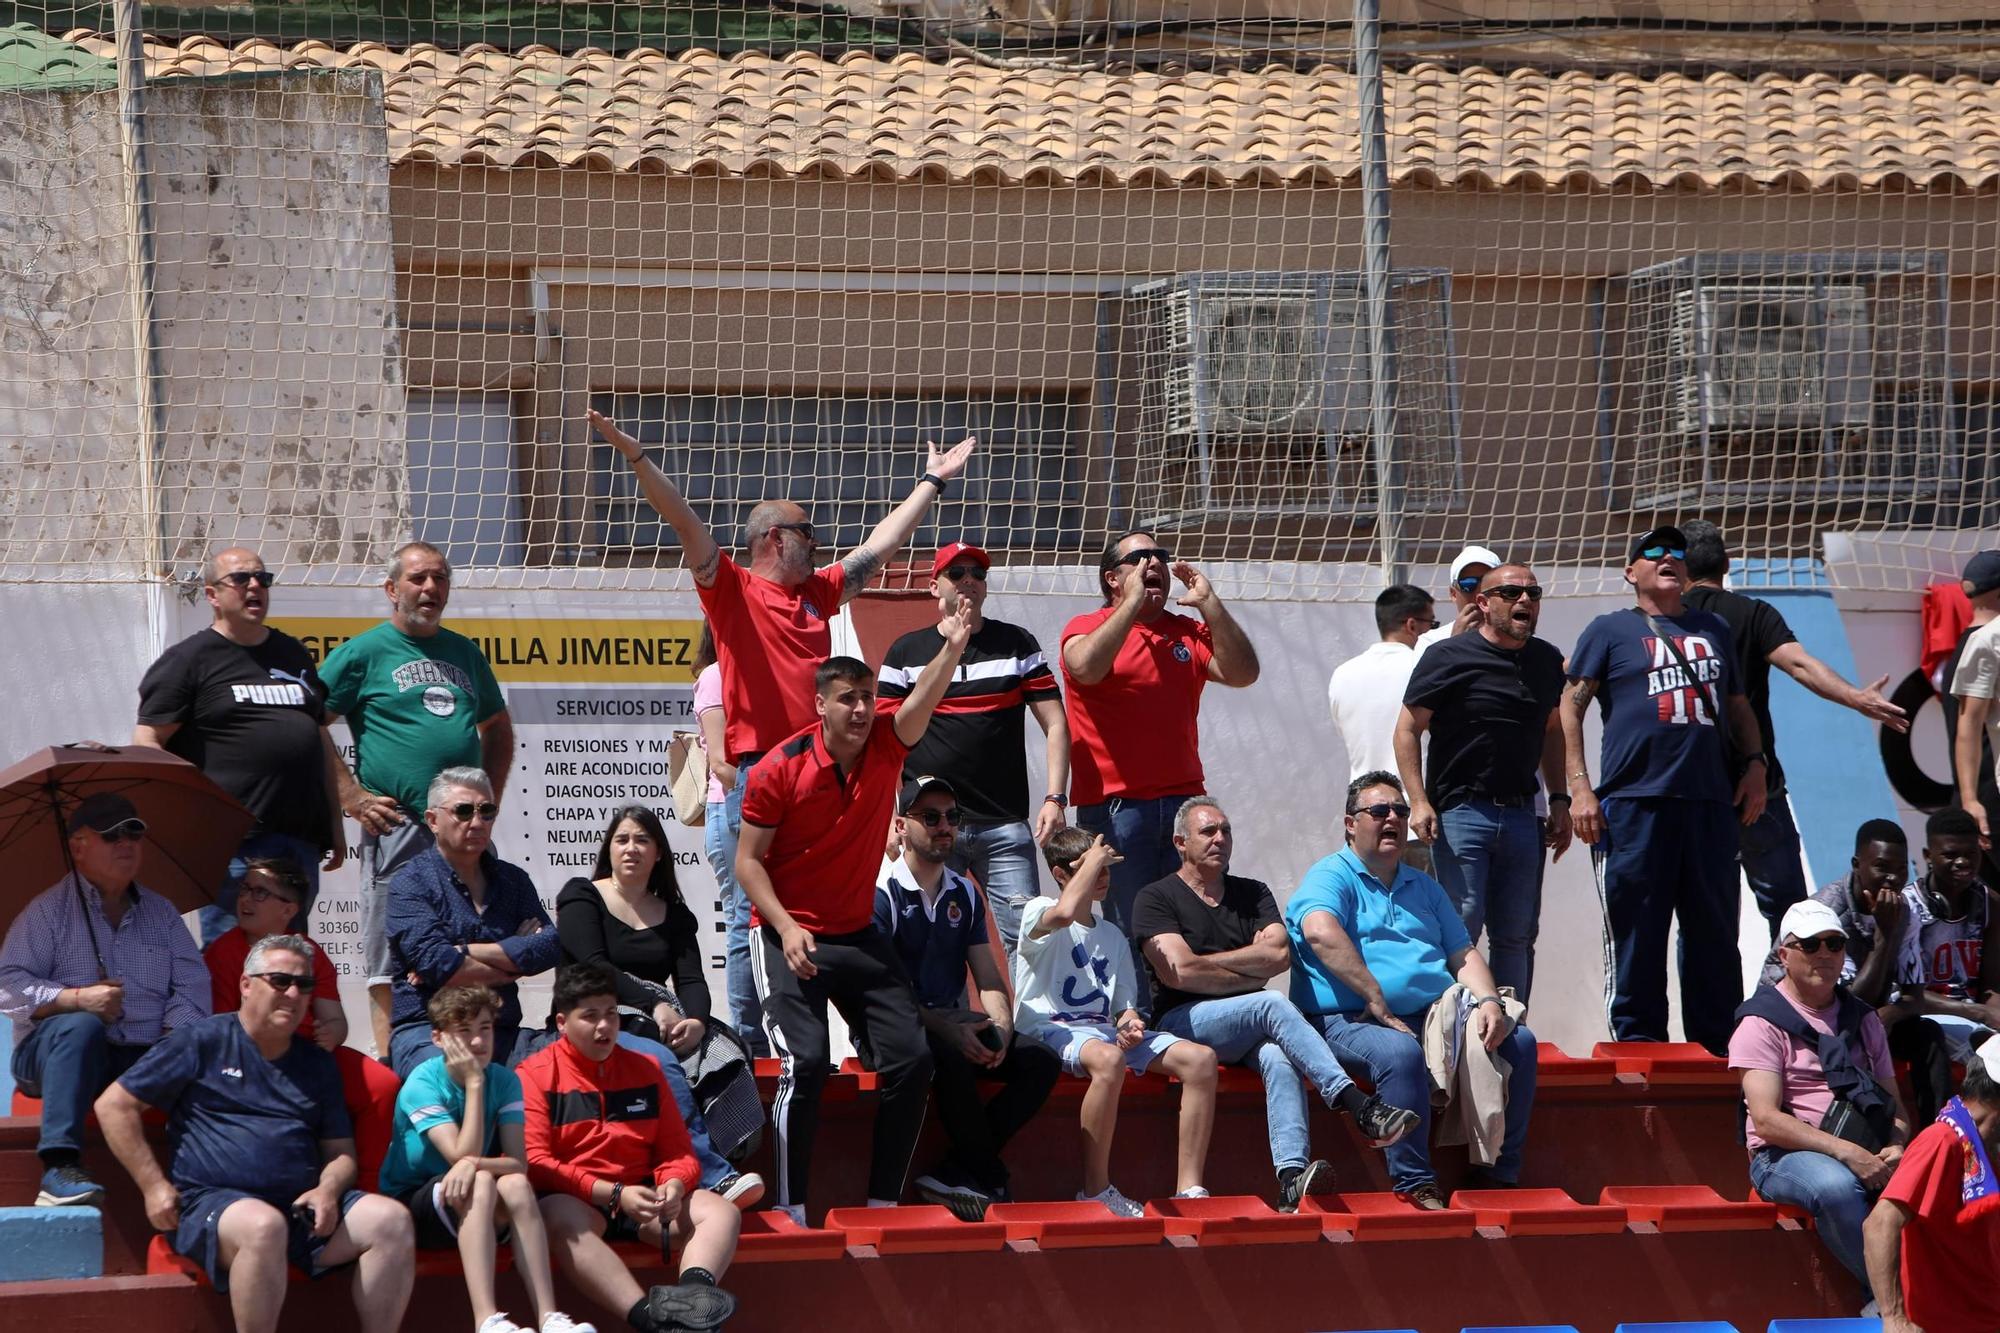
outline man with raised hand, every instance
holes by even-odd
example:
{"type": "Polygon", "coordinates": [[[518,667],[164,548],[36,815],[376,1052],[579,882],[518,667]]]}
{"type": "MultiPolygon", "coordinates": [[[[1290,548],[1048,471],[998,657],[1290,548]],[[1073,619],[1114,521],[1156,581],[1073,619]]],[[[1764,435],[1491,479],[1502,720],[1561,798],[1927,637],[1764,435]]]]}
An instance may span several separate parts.
{"type": "Polygon", "coordinates": [[[1433,626],[1417,640],[1416,649],[1419,659],[1434,645],[1469,632],[1477,627],[1484,613],[1475,592],[1486,575],[1503,564],[1503,558],[1484,546],[1468,545],[1461,550],[1450,565],[1448,590],[1454,613],[1453,620],[1433,626]]]}

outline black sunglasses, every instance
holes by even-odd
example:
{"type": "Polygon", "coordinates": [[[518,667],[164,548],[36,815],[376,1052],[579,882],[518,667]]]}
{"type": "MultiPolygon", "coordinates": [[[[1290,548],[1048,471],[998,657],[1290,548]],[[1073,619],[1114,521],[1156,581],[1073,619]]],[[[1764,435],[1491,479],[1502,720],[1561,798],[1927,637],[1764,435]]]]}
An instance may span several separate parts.
{"type": "Polygon", "coordinates": [[[1671,559],[1684,562],[1686,556],[1685,548],[1675,548],[1656,544],[1641,548],[1638,554],[1640,558],[1650,561],[1658,561],[1664,559],[1671,559]]]}
{"type": "Polygon", "coordinates": [[[1498,585],[1484,590],[1484,594],[1497,597],[1509,603],[1517,601],[1525,595],[1530,602],[1538,602],[1542,599],[1544,590],[1538,585],[1513,585],[1498,585]]]}
{"type": "Polygon", "coordinates": [[[281,993],[295,988],[303,994],[311,994],[315,988],[315,979],[310,975],[298,975],[279,972],[245,973],[245,975],[263,980],[275,991],[281,993]]]}
{"type": "Polygon", "coordinates": [[[802,521],[793,523],[773,524],[770,530],[774,532],[789,531],[796,533],[809,545],[816,545],[815,530],[814,524],[808,521],[802,521]]]}
{"type": "Polygon", "coordinates": [[[277,899],[295,907],[299,904],[299,899],[291,894],[259,885],[253,887],[247,886],[239,891],[239,901],[246,899],[255,904],[277,899]]]}
{"type": "Polygon", "coordinates": [[[446,808],[452,816],[460,822],[470,822],[476,814],[490,822],[497,818],[499,811],[498,804],[490,801],[475,804],[468,802],[461,802],[446,808]]]}
{"type": "Polygon", "coordinates": [[[1170,563],[1172,559],[1171,553],[1164,549],[1155,547],[1136,549],[1125,554],[1118,559],[1117,564],[1129,566],[1152,560],[1157,560],[1163,563],[1170,563]]]}
{"type": "Polygon", "coordinates": [[[108,829],[98,831],[99,836],[103,842],[114,845],[127,840],[137,841],[143,838],[147,831],[147,826],[142,819],[133,818],[122,821],[108,829]]]}
{"type": "Polygon", "coordinates": [[[1399,818],[1407,818],[1411,809],[1409,805],[1401,803],[1376,803],[1355,808],[1354,814],[1366,814],[1377,820],[1383,820],[1393,815],[1399,818]]]}
{"type": "Polygon", "coordinates": [[[1809,956],[1818,954],[1823,948],[1832,953],[1844,953],[1849,945],[1844,935],[1797,940],[1792,941],[1792,946],[1809,956]]]}
{"type": "Polygon", "coordinates": [[[959,807],[953,806],[941,810],[930,808],[908,812],[908,817],[918,818],[928,828],[935,828],[942,824],[949,824],[955,827],[961,823],[963,813],[959,807]]]}
{"type": "Polygon", "coordinates": [[[242,590],[254,582],[258,587],[268,588],[274,583],[275,574],[267,570],[245,571],[238,570],[221,575],[217,581],[242,590]]]}
{"type": "Polygon", "coordinates": [[[942,577],[955,584],[969,577],[982,582],[987,581],[988,571],[985,567],[976,565],[968,566],[953,565],[942,572],[942,577]]]}

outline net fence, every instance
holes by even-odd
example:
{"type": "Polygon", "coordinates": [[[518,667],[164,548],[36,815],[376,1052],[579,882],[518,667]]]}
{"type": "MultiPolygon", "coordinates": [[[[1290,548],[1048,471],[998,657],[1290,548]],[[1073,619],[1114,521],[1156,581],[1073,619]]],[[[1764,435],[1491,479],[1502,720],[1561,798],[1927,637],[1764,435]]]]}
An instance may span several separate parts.
{"type": "Polygon", "coordinates": [[[988,547],[1012,590],[1072,588],[1110,534],[1145,526],[1178,555],[1225,569],[1236,597],[1369,598],[1389,567],[1427,572],[1470,541],[1531,561],[1558,592],[1602,581],[1632,533],[1658,520],[1709,517],[1767,581],[1815,580],[1830,555],[1848,585],[1905,591],[1947,575],[1998,526],[1992,399],[2000,227],[2000,26],[1976,0],[1847,5],[1707,0],[1651,5],[1640,22],[1620,3],[1390,2],[1382,26],[1389,249],[1368,249],[1356,32],[1346,8],[1233,0],[857,0],[853,5],[378,3],[133,6],[125,93],[112,6],[0,9],[0,570],[0,579],[184,579],[219,545],[252,544],[290,581],[346,580],[413,535],[445,548],[463,584],[656,588],[684,580],[677,545],[584,416],[594,406],[633,431],[729,547],[757,500],[800,500],[830,548],[856,544],[923,471],[924,441],[978,437],[973,465],[910,545],[964,538],[988,547]],[[1386,336],[1376,337],[1365,274],[1386,268],[1386,336]]]}

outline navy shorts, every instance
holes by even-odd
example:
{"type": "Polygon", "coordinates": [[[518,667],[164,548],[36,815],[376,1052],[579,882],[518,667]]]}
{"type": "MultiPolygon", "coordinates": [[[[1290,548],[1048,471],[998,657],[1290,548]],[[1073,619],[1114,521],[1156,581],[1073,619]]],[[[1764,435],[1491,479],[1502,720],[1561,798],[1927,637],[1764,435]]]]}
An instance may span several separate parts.
{"type": "MultiPolygon", "coordinates": [[[[259,1198],[247,1192],[225,1189],[182,1192],[179,1203],[179,1221],[171,1242],[176,1252],[200,1264],[219,1293],[228,1291],[227,1273],[219,1259],[219,1223],[224,1211],[240,1200],[259,1198]]],[[[289,1204],[275,1205],[288,1219],[287,1261],[315,1280],[333,1269],[319,1265],[317,1258],[330,1239],[314,1236],[310,1222],[289,1216],[289,1204]]],[[[343,1218],[366,1195],[361,1190],[348,1190],[342,1197],[340,1207],[343,1218]]]]}

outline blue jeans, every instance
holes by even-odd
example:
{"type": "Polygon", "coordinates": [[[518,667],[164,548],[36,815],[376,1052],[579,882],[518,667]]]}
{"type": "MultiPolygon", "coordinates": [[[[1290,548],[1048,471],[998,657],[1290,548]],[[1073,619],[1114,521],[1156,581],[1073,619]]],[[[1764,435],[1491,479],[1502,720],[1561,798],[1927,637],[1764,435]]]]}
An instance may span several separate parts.
{"type": "Polygon", "coordinates": [[[1539,820],[1531,808],[1502,806],[1476,798],[1439,813],[1439,835],[1432,847],[1436,877],[1453,900],[1469,936],[1477,943],[1483,928],[1489,933],[1489,962],[1498,985],[1510,988],[1525,1003],[1530,995],[1541,906],[1543,850],[1539,820]]]}
{"type": "Polygon", "coordinates": [[[1801,858],[1801,842],[1784,792],[1770,794],[1763,814],[1753,824],[1740,828],[1740,861],[1761,913],[1769,924],[1772,941],[1776,942],[1780,923],[1788,907],[1807,898],[1809,892],[1801,858]]]}
{"type": "Polygon", "coordinates": [[[1750,1159],[1749,1172],[1752,1185],[1765,1200],[1801,1207],[1811,1214],[1821,1238],[1834,1257],[1868,1289],[1869,1284],[1864,1255],[1863,1226],[1871,1208],[1870,1196],[1851,1170],[1833,1157],[1813,1151],[1786,1151],[1766,1146],[1757,1150],[1750,1159]]]}
{"type": "Polygon", "coordinates": [[[620,1046],[653,1059],[659,1066],[672,1093],[689,1134],[700,1173],[699,1183],[702,1188],[713,1189],[736,1173],[735,1168],[715,1150],[680,1061],[670,1048],[659,1042],[621,1032],[617,1040],[620,1046]]]}
{"type": "Polygon", "coordinates": [[[307,895],[292,923],[294,930],[303,930],[320,887],[321,850],[309,842],[283,834],[252,833],[240,844],[228,867],[227,878],[216,894],[216,903],[200,908],[197,913],[200,943],[204,948],[236,925],[236,902],[248,858],[285,858],[293,861],[306,876],[308,885],[307,895]]]}
{"type": "MultiPolygon", "coordinates": [[[[1329,1046],[1349,1069],[1365,1074],[1381,1100],[1417,1114],[1421,1125],[1383,1153],[1393,1188],[1404,1193],[1436,1180],[1430,1157],[1431,1085],[1420,1041],[1414,1036],[1355,1017],[1333,1013],[1317,1019],[1329,1046]]],[[[1537,1046],[1532,1032],[1518,1024],[1494,1052],[1511,1064],[1502,1151],[1489,1171],[1498,1179],[1517,1182],[1534,1100],[1537,1075],[1537,1046]]],[[[1414,1032],[1422,1033],[1427,1011],[1397,1016],[1414,1032]]]]}
{"type": "Polygon", "coordinates": [[[1248,1065],[1254,1061],[1265,1086],[1268,1134],[1274,1168],[1303,1167],[1310,1159],[1307,1114],[1300,1075],[1310,1079],[1323,1102],[1331,1108],[1352,1081],[1324,1038],[1288,999],[1274,991],[1264,990],[1181,1005],[1161,1016],[1154,1025],[1164,1032],[1213,1047],[1220,1063],[1248,1065]]]}
{"type": "MultiPolygon", "coordinates": [[[[1177,872],[1181,861],[1172,841],[1172,821],[1189,794],[1144,799],[1110,798],[1104,802],[1076,807],[1076,824],[1085,831],[1105,837],[1124,858],[1110,868],[1110,888],[1104,903],[1105,914],[1130,941],[1132,937],[1132,910],[1140,888],[1177,872]]],[[[1132,951],[1138,1008],[1144,1013],[1150,1006],[1150,972],[1135,943],[1132,951]]]]}
{"type": "Polygon", "coordinates": [[[949,862],[951,868],[971,875],[984,891],[989,909],[1001,936],[1008,968],[1017,950],[1020,917],[1026,902],[1040,894],[1040,881],[1036,863],[1038,852],[1029,823],[969,822],[960,826],[949,862]]]}
{"type": "Polygon", "coordinates": [[[722,802],[708,803],[704,826],[704,850],[716,879],[725,929],[725,985],[731,1023],[753,1056],[769,1056],[768,1041],[762,1030],[761,1006],[755,988],[751,964],[750,904],[734,874],[746,765],[722,802]]]}
{"type": "Polygon", "coordinates": [[[22,1091],[41,1098],[42,1110],[38,1149],[41,1153],[82,1151],[84,1122],[95,1099],[150,1048],[110,1042],[104,1023],[93,1014],[70,1011],[36,1022],[26,1038],[14,1049],[10,1073],[22,1091]]]}

